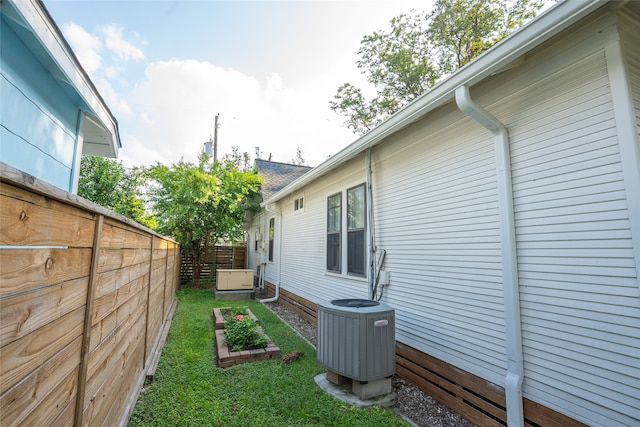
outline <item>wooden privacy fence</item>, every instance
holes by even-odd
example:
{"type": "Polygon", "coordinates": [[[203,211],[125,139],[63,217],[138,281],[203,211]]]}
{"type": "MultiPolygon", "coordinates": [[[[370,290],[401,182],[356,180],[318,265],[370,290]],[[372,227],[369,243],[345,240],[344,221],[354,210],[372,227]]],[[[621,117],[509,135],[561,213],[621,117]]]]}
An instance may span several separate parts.
{"type": "MultiPolygon", "coordinates": [[[[211,249],[200,277],[201,281],[208,281],[215,284],[216,273],[216,269],[244,269],[246,265],[246,253],[247,249],[245,241],[240,244],[219,246],[215,246],[211,249]]],[[[182,259],[180,273],[180,279],[183,284],[192,279],[192,264],[191,257],[183,254],[182,259]]]]}
{"type": "Polygon", "coordinates": [[[51,186],[0,162],[0,424],[5,427],[17,425],[52,425],[101,426],[126,425],[149,368],[158,355],[176,302],[175,292],[179,279],[179,246],[174,242],[106,209],[51,186]]]}

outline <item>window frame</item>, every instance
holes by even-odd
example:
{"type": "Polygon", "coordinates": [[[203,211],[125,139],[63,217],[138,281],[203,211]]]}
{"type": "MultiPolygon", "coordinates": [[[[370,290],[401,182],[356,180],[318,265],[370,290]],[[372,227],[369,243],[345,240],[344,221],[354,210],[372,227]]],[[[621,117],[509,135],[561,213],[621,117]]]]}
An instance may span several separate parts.
{"type": "Polygon", "coordinates": [[[275,217],[271,217],[269,220],[269,236],[268,257],[268,261],[273,263],[274,259],[275,235],[275,217]]]}
{"type": "Polygon", "coordinates": [[[347,203],[346,222],[346,240],[347,262],[347,274],[362,277],[366,277],[367,239],[366,233],[367,227],[367,202],[366,185],[363,183],[358,185],[351,187],[346,190],[347,203]],[[352,198],[356,191],[361,191],[361,199],[357,205],[354,204],[358,201],[352,198]],[[353,209],[357,210],[358,217],[354,220],[352,212],[353,209]]]}
{"type": "Polygon", "coordinates": [[[342,191],[332,194],[327,197],[327,207],[326,250],[326,270],[329,272],[338,273],[342,272],[342,191]],[[332,205],[332,200],[339,202],[332,205]]]}

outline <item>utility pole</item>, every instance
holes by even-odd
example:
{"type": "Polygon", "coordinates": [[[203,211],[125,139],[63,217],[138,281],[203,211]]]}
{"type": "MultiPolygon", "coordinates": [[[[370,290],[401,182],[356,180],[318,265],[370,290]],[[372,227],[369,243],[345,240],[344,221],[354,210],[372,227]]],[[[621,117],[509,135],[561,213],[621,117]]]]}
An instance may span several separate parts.
{"type": "Polygon", "coordinates": [[[217,138],[219,123],[218,125],[219,116],[219,112],[215,117],[214,136],[214,146],[213,156],[214,164],[217,160],[217,138]]]}

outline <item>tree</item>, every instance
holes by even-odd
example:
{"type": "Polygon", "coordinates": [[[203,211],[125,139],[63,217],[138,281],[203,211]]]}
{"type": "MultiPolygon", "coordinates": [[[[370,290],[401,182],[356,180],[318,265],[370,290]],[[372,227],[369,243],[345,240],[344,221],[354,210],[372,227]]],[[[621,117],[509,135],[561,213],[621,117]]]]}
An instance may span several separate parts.
{"type": "Polygon", "coordinates": [[[81,160],[80,174],[78,186],[78,195],[153,229],[156,225],[155,218],[146,211],[143,201],[142,190],[144,183],[143,171],[137,168],[127,169],[119,161],[96,156],[83,156],[81,160]]]}
{"type": "Polygon", "coordinates": [[[367,101],[361,90],[347,82],[339,87],[334,101],[330,102],[332,110],[346,117],[345,125],[359,134],[364,134],[376,126],[404,105],[414,99],[435,83],[439,74],[433,58],[423,15],[416,14],[413,10],[414,15],[403,14],[391,20],[391,30],[387,32],[379,31],[363,38],[358,53],[360,59],[355,63],[367,77],[367,81],[376,88],[376,96],[367,101]]]}
{"type": "Polygon", "coordinates": [[[222,160],[226,163],[230,162],[235,164],[240,170],[244,171],[248,171],[254,168],[251,163],[250,155],[246,152],[240,152],[238,146],[231,146],[232,153],[224,156],[222,160]]]}
{"type": "Polygon", "coordinates": [[[523,24],[528,19],[534,17],[543,4],[543,0],[436,0],[433,12],[429,14],[419,13],[404,14],[392,19],[390,32],[379,31],[363,38],[358,53],[360,58],[356,63],[376,90],[376,94],[369,100],[363,95],[363,91],[349,83],[342,84],[330,104],[332,110],[345,118],[345,125],[359,135],[363,135],[432,87],[441,77],[461,67],[523,24]]]}
{"type": "Polygon", "coordinates": [[[303,156],[303,154],[300,148],[301,147],[297,147],[296,156],[289,162],[292,164],[301,166],[305,166],[307,165],[306,161],[303,156]]]}
{"type": "Polygon", "coordinates": [[[545,2],[541,0],[437,0],[433,12],[427,16],[429,27],[428,33],[438,57],[440,70],[444,73],[452,72],[461,67],[521,26],[528,20],[536,16],[537,12],[545,2]]]}
{"type": "Polygon", "coordinates": [[[150,192],[153,209],[157,216],[159,232],[172,236],[182,245],[183,252],[192,257],[192,277],[195,288],[200,286],[200,276],[211,246],[222,240],[238,240],[242,235],[242,227],[246,212],[259,210],[259,191],[262,179],[256,170],[241,170],[235,161],[226,159],[220,162],[211,162],[209,157],[203,154],[196,165],[182,161],[169,167],[159,164],[150,168],[148,174],[152,181],[150,192]]]}

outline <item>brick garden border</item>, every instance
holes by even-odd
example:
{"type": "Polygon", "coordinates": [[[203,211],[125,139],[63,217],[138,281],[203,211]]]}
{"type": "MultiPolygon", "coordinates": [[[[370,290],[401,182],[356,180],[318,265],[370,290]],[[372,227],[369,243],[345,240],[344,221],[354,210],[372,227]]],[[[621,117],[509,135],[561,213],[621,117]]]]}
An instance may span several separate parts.
{"type": "MultiPolygon", "coordinates": [[[[226,323],[223,318],[222,311],[226,308],[214,308],[215,337],[217,352],[217,363],[219,367],[224,368],[240,364],[261,360],[268,360],[281,357],[281,349],[275,345],[267,335],[268,344],[266,348],[238,351],[230,351],[229,347],[225,344],[224,324],[226,323]]],[[[251,317],[257,324],[259,322],[255,315],[247,308],[247,315],[251,317]]]]}

